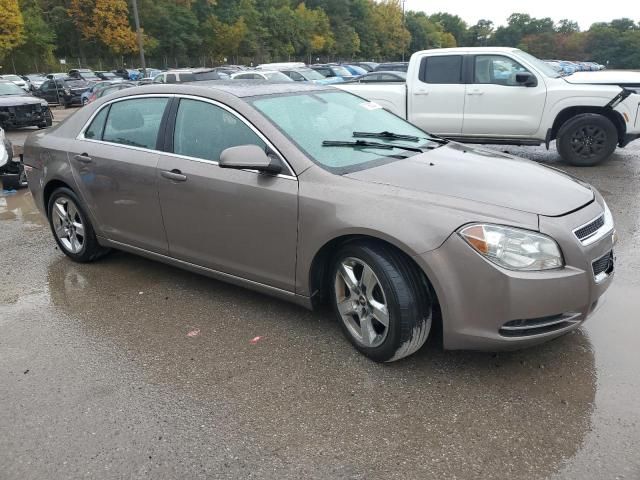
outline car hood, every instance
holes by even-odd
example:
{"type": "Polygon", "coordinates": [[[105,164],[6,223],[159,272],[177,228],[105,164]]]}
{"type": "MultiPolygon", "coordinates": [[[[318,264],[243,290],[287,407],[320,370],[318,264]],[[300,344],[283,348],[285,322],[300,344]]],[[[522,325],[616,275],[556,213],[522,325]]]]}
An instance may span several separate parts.
{"type": "Polygon", "coordinates": [[[546,216],[560,216],[576,210],[594,200],[594,194],[588,185],[560,171],[526,160],[497,152],[454,143],[399,161],[347,174],[346,177],[362,181],[383,184],[407,189],[469,200],[546,216]]]}
{"type": "Polygon", "coordinates": [[[604,84],[625,85],[640,86],[640,72],[626,71],[607,70],[605,71],[583,72],[578,72],[563,78],[568,82],[574,84],[604,84]]]}
{"type": "Polygon", "coordinates": [[[39,98],[27,95],[7,95],[3,96],[0,96],[0,106],[8,106],[25,105],[40,104],[44,104],[44,101],[39,98]]]}

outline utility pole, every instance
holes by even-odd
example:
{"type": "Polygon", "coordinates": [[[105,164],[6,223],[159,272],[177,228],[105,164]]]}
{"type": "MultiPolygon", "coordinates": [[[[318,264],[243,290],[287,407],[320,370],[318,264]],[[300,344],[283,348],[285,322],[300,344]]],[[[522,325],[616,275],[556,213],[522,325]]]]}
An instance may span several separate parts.
{"type": "Polygon", "coordinates": [[[134,19],[136,29],[137,41],[139,49],[140,58],[141,64],[143,71],[143,78],[146,78],[146,69],[144,49],[143,42],[143,36],[141,31],[138,11],[137,0],[132,0],[134,19]]]}

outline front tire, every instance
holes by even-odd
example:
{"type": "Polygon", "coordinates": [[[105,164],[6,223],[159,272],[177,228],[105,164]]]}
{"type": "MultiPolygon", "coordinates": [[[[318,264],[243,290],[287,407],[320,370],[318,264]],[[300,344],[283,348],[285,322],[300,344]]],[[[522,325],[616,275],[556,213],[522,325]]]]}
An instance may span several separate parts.
{"type": "Polygon", "coordinates": [[[612,121],[603,115],[589,113],[578,115],[565,122],[559,130],[556,143],[557,150],[564,161],[574,166],[594,166],[609,158],[615,150],[618,140],[618,132],[612,121]]]}
{"type": "Polygon", "coordinates": [[[432,321],[432,302],[423,276],[416,266],[400,252],[381,243],[363,242],[345,245],[334,257],[330,288],[333,307],[345,334],[358,351],[377,362],[392,362],[408,356],[419,350],[428,338],[432,321]]]}
{"type": "Polygon", "coordinates": [[[56,242],[62,251],[74,261],[81,263],[91,262],[106,254],[110,250],[99,246],[94,230],[87,214],[74,192],[67,188],[61,187],[54,191],[48,202],[48,217],[50,226],[56,242]]]}

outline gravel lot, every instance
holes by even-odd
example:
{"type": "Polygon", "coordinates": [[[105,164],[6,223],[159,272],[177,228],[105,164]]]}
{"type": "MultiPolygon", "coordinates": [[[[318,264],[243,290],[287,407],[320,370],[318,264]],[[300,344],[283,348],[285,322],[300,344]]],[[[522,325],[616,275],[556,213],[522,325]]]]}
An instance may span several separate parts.
{"type": "MultiPolygon", "coordinates": [[[[617,277],[601,310],[578,331],[540,347],[512,353],[443,352],[434,340],[410,359],[389,365],[377,365],[358,354],[343,337],[329,310],[311,312],[258,294],[123,253],[116,253],[91,266],[72,264],[56,248],[47,225],[35,209],[29,193],[0,194],[0,473],[1,479],[84,478],[288,478],[419,479],[434,478],[587,479],[640,478],[640,380],[637,372],[640,359],[640,254],[640,140],[597,168],[577,169],[558,164],[557,153],[540,148],[499,148],[538,161],[553,164],[595,185],[606,198],[617,221],[619,236],[617,277]]],[[[26,136],[26,130],[8,134],[17,145],[26,136]]],[[[56,121],[74,111],[56,110],[56,121]]]]}

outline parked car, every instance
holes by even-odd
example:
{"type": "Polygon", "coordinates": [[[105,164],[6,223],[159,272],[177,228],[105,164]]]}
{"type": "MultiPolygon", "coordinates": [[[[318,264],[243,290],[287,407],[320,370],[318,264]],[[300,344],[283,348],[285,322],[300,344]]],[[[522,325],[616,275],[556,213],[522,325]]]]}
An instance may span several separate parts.
{"type": "Polygon", "coordinates": [[[348,70],[351,74],[355,77],[363,75],[367,73],[367,70],[356,65],[345,64],[341,64],[341,66],[348,70]]]}
{"type": "Polygon", "coordinates": [[[309,82],[322,85],[326,85],[344,81],[338,77],[326,78],[322,74],[308,67],[285,67],[278,70],[286,75],[294,81],[299,82],[309,82]]]}
{"type": "Polygon", "coordinates": [[[217,69],[213,68],[195,68],[190,70],[194,76],[196,81],[219,80],[227,80],[231,77],[226,73],[217,69]]]}
{"type": "Polygon", "coordinates": [[[46,78],[49,79],[60,79],[69,78],[68,74],[67,73],[63,73],[60,72],[56,73],[50,73],[46,75],[46,78]]]}
{"type": "Polygon", "coordinates": [[[123,69],[119,69],[113,70],[113,74],[114,73],[119,76],[125,80],[138,80],[141,78],[141,74],[139,71],[132,69],[127,69],[121,68],[123,69]]]}
{"type": "Polygon", "coordinates": [[[110,71],[95,71],[96,76],[100,79],[104,81],[111,81],[121,79],[123,78],[110,71]]]}
{"type": "Polygon", "coordinates": [[[340,81],[344,81],[352,79],[354,75],[350,73],[347,69],[342,66],[336,65],[325,65],[312,65],[309,67],[322,75],[327,78],[334,78],[340,81]]]}
{"type": "Polygon", "coordinates": [[[372,71],[397,71],[406,72],[408,71],[409,63],[407,62],[392,62],[388,63],[382,63],[377,65],[372,71]]]}
{"type": "Polygon", "coordinates": [[[369,72],[373,71],[379,64],[375,62],[368,62],[364,61],[366,62],[353,62],[350,64],[358,66],[369,72]]]}
{"type": "Polygon", "coordinates": [[[138,86],[135,82],[117,82],[113,84],[97,90],[89,97],[88,103],[91,103],[98,99],[124,89],[126,89],[138,86]]]}
{"type": "Polygon", "coordinates": [[[420,128],[448,138],[470,143],[484,143],[534,145],[544,144],[549,148],[551,140],[556,140],[556,147],[563,160],[571,165],[590,166],[608,159],[618,146],[623,147],[640,136],[640,118],[637,113],[640,102],[640,72],[579,72],[564,77],[544,62],[516,48],[480,47],[427,50],[415,53],[411,58],[406,85],[367,85],[348,83],[338,87],[366,98],[410,121],[420,128]]]}
{"type": "Polygon", "coordinates": [[[22,164],[19,157],[14,157],[12,144],[5,135],[4,130],[0,126],[0,181],[4,190],[13,190],[27,186],[27,178],[22,164]]]}
{"type": "Polygon", "coordinates": [[[82,94],[90,88],[90,84],[83,80],[68,77],[64,78],[58,78],[54,80],[48,80],[42,84],[43,85],[33,94],[44,99],[50,104],[57,104],[67,108],[74,105],[82,105],[82,94]]]}
{"type": "Polygon", "coordinates": [[[380,107],[346,92],[311,84],[290,85],[262,82],[249,89],[240,82],[138,87],[135,93],[121,91],[76,113],[55,129],[29,136],[23,153],[32,199],[48,220],[59,249],[73,261],[90,262],[106,254],[110,248],[125,250],[314,308],[328,300],[345,334],[359,351],[376,361],[393,361],[415,353],[425,342],[435,321],[442,325],[444,348],[496,350],[531,346],[563,335],[579,327],[594,310],[614,277],[614,220],[598,190],[557,170],[495,151],[463,145],[433,136],[380,107]]]}
{"type": "Polygon", "coordinates": [[[22,78],[17,75],[10,74],[6,74],[4,75],[0,75],[0,80],[4,80],[9,81],[13,83],[21,88],[25,91],[29,91],[29,86],[27,82],[22,78]]]}
{"type": "Polygon", "coordinates": [[[94,83],[84,92],[81,95],[81,101],[82,105],[86,105],[86,104],[90,103],[90,97],[99,90],[115,84],[118,84],[123,82],[122,78],[116,76],[116,80],[102,81],[94,83]]]}
{"type": "Polygon", "coordinates": [[[37,90],[47,79],[45,76],[38,74],[28,74],[22,77],[29,85],[31,91],[37,90]]]}
{"type": "Polygon", "coordinates": [[[398,82],[402,83],[406,82],[407,74],[404,72],[395,72],[371,72],[361,76],[349,81],[349,83],[398,83],[398,82]]]}
{"type": "Polygon", "coordinates": [[[259,80],[275,82],[291,82],[293,81],[290,77],[279,71],[275,70],[271,71],[267,70],[256,70],[254,71],[244,71],[236,73],[231,75],[231,79],[238,80],[259,80]]]}
{"type": "Polygon", "coordinates": [[[73,69],[69,71],[68,76],[71,78],[79,80],[83,80],[90,83],[100,81],[100,79],[92,70],[88,69],[73,69]]]}
{"type": "Polygon", "coordinates": [[[168,84],[191,82],[196,81],[196,78],[194,74],[191,70],[169,70],[168,72],[163,72],[158,75],[153,79],[153,83],[170,83],[168,84]]]}
{"type": "Polygon", "coordinates": [[[6,80],[0,80],[0,128],[15,128],[32,126],[36,126],[42,128],[52,125],[53,118],[52,113],[47,104],[47,102],[35,97],[18,86],[14,83],[6,80]]]}

